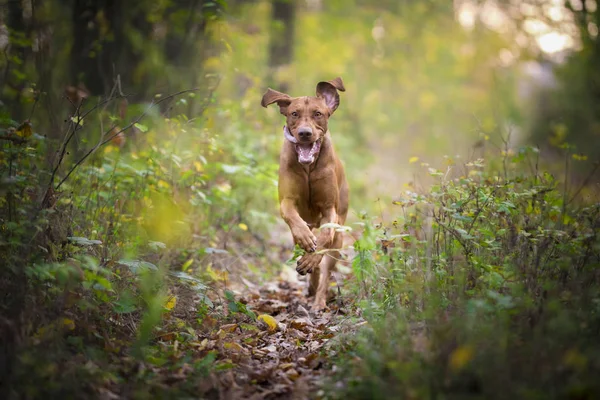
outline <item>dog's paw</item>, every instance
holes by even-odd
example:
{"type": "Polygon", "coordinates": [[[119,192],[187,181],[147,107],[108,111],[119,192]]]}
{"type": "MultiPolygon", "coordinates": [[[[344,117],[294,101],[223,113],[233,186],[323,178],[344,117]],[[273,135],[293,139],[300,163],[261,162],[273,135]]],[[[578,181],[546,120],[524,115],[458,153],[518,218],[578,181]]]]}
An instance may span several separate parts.
{"type": "Polygon", "coordinates": [[[325,311],[327,308],[326,302],[324,298],[320,298],[322,299],[315,299],[315,301],[311,307],[311,311],[314,312],[318,312],[325,311]]]}
{"type": "Polygon", "coordinates": [[[322,254],[310,253],[312,254],[306,254],[299,259],[297,263],[296,271],[301,275],[305,275],[309,273],[318,268],[323,256],[322,254]]]}
{"type": "Polygon", "coordinates": [[[299,229],[292,230],[292,235],[294,239],[294,242],[304,249],[308,253],[312,253],[316,251],[317,243],[317,237],[313,234],[308,226],[304,226],[299,229]]]}

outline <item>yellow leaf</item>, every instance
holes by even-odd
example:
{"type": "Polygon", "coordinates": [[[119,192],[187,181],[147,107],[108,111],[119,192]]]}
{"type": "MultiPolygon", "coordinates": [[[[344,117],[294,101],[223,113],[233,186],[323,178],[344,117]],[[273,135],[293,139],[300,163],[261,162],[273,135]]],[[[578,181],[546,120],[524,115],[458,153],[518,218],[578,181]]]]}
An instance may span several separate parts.
{"type": "Polygon", "coordinates": [[[223,344],[223,346],[225,349],[232,350],[239,353],[240,352],[244,352],[245,349],[239,344],[234,342],[227,342],[223,344]]]}
{"type": "Polygon", "coordinates": [[[221,62],[220,58],[216,57],[209,57],[211,58],[207,58],[204,62],[204,68],[207,70],[219,70],[221,67],[221,62]]]}
{"type": "Polygon", "coordinates": [[[563,360],[564,364],[570,367],[581,370],[586,368],[588,362],[587,358],[576,349],[569,349],[566,353],[563,360]]]}
{"type": "Polygon", "coordinates": [[[247,231],[248,230],[248,226],[246,224],[242,223],[241,223],[237,226],[244,231],[247,231]]]}
{"type": "Polygon", "coordinates": [[[473,356],[473,349],[470,345],[466,345],[457,348],[450,356],[449,362],[450,366],[453,370],[459,370],[463,368],[468,362],[472,360],[473,356]]]}
{"type": "Polygon", "coordinates": [[[75,324],[73,320],[68,318],[63,318],[63,320],[62,322],[64,327],[69,330],[74,330],[75,328],[75,324]]]}
{"type": "Polygon", "coordinates": [[[232,333],[238,328],[238,324],[234,324],[226,324],[221,326],[220,329],[221,330],[227,333],[232,333]]]}
{"type": "Polygon", "coordinates": [[[185,262],[182,266],[182,271],[186,271],[192,264],[194,260],[195,259],[191,258],[185,262]]]}
{"type": "Polygon", "coordinates": [[[29,121],[25,121],[17,128],[16,133],[19,136],[26,138],[30,137],[32,134],[32,127],[30,122],[29,121]]]}
{"type": "Polygon", "coordinates": [[[197,172],[202,172],[203,170],[203,165],[198,161],[194,161],[193,164],[197,172]]]}
{"type": "Polygon", "coordinates": [[[170,311],[175,307],[177,299],[176,296],[171,296],[165,304],[164,307],[166,310],[170,311]]]}
{"type": "Polygon", "coordinates": [[[268,325],[269,331],[275,331],[277,328],[277,322],[272,316],[265,314],[263,314],[258,316],[258,320],[265,322],[268,325]]]}
{"type": "Polygon", "coordinates": [[[589,158],[585,155],[581,154],[574,154],[573,153],[572,158],[579,161],[584,161],[588,159],[589,158]]]}
{"type": "Polygon", "coordinates": [[[212,279],[215,281],[227,281],[228,279],[228,272],[226,271],[222,271],[214,269],[209,265],[208,264],[205,271],[210,277],[212,279]]]}
{"type": "Polygon", "coordinates": [[[419,159],[419,157],[414,156],[409,159],[409,163],[412,163],[410,164],[417,162],[419,159]]]}

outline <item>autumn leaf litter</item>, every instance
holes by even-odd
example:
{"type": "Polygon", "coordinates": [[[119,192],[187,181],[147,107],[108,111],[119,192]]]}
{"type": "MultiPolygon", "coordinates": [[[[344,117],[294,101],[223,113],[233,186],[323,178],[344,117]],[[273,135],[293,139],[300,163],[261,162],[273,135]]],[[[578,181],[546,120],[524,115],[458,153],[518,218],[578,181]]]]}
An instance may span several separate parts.
{"type": "MultiPolygon", "coordinates": [[[[333,353],[330,344],[338,333],[351,331],[361,319],[349,315],[350,311],[345,307],[338,290],[338,297],[329,303],[329,310],[315,313],[310,311],[311,299],[306,298],[307,282],[299,280],[294,270],[286,266],[277,279],[259,286],[245,279],[226,285],[235,295],[236,301],[245,306],[256,318],[240,313],[224,313],[224,319],[207,314],[196,334],[196,340],[187,343],[197,357],[214,357],[208,378],[199,386],[199,391],[216,398],[248,399],[313,398],[319,393],[319,387],[328,371],[327,356],[333,353]]],[[[182,313],[182,307],[193,308],[196,302],[180,301],[171,318],[182,317],[188,319],[191,313],[182,313]]],[[[186,372],[183,368],[169,379],[184,379],[186,372]]],[[[343,276],[336,272],[338,282],[343,281],[343,276]]]]}

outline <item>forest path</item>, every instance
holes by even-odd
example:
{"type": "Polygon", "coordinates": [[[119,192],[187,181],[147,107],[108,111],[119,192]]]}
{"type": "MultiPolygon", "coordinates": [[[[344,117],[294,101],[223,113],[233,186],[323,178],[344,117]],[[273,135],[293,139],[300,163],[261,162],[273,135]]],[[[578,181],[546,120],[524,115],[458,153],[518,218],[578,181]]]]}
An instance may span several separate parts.
{"type": "MultiPolygon", "coordinates": [[[[319,388],[325,375],[331,366],[327,366],[327,356],[332,339],[340,332],[350,329],[350,321],[344,313],[344,306],[341,295],[329,303],[329,311],[315,313],[310,311],[310,301],[307,297],[307,280],[300,281],[297,274],[290,266],[285,266],[278,278],[259,287],[247,281],[239,301],[258,315],[260,329],[256,329],[256,324],[242,323],[222,325],[207,343],[219,349],[220,363],[231,361],[232,368],[213,377],[219,383],[213,386],[219,389],[219,399],[305,399],[317,397],[319,388]]],[[[344,277],[336,271],[333,282],[340,282],[344,277]]]]}

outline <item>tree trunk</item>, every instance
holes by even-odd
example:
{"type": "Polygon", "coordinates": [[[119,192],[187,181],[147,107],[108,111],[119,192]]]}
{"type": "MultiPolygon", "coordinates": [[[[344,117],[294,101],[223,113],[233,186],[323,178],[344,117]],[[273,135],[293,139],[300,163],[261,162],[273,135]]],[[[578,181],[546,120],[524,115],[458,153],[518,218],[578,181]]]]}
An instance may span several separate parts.
{"type": "MultiPolygon", "coordinates": [[[[269,68],[272,73],[281,67],[289,64],[293,61],[295,17],[296,11],[295,2],[291,0],[272,0],[271,20],[272,19],[269,53],[269,68]]],[[[271,84],[278,90],[286,93],[289,89],[289,82],[280,82],[272,81],[271,84]]]]}
{"type": "Polygon", "coordinates": [[[25,114],[21,100],[22,92],[25,86],[25,80],[19,79],[16,81],[9,78],[12,69],[19,69],[23,70],[30,53],[30,45],[24,44],[17,44],[14,38],[24,38],[28,43],[27,29],[24,18],[22,1],[12,1],[8,2],[7,19],[7,25],[9,29],[11,39],[10,54],[20,62],[20,66],[10,61],[6,65],[3,78],[2,86],[6,85],[12,89],[14,95],[10,95],[4,99],[10,111],[11,118],[18,121],[23,120],[25,114]]]}

